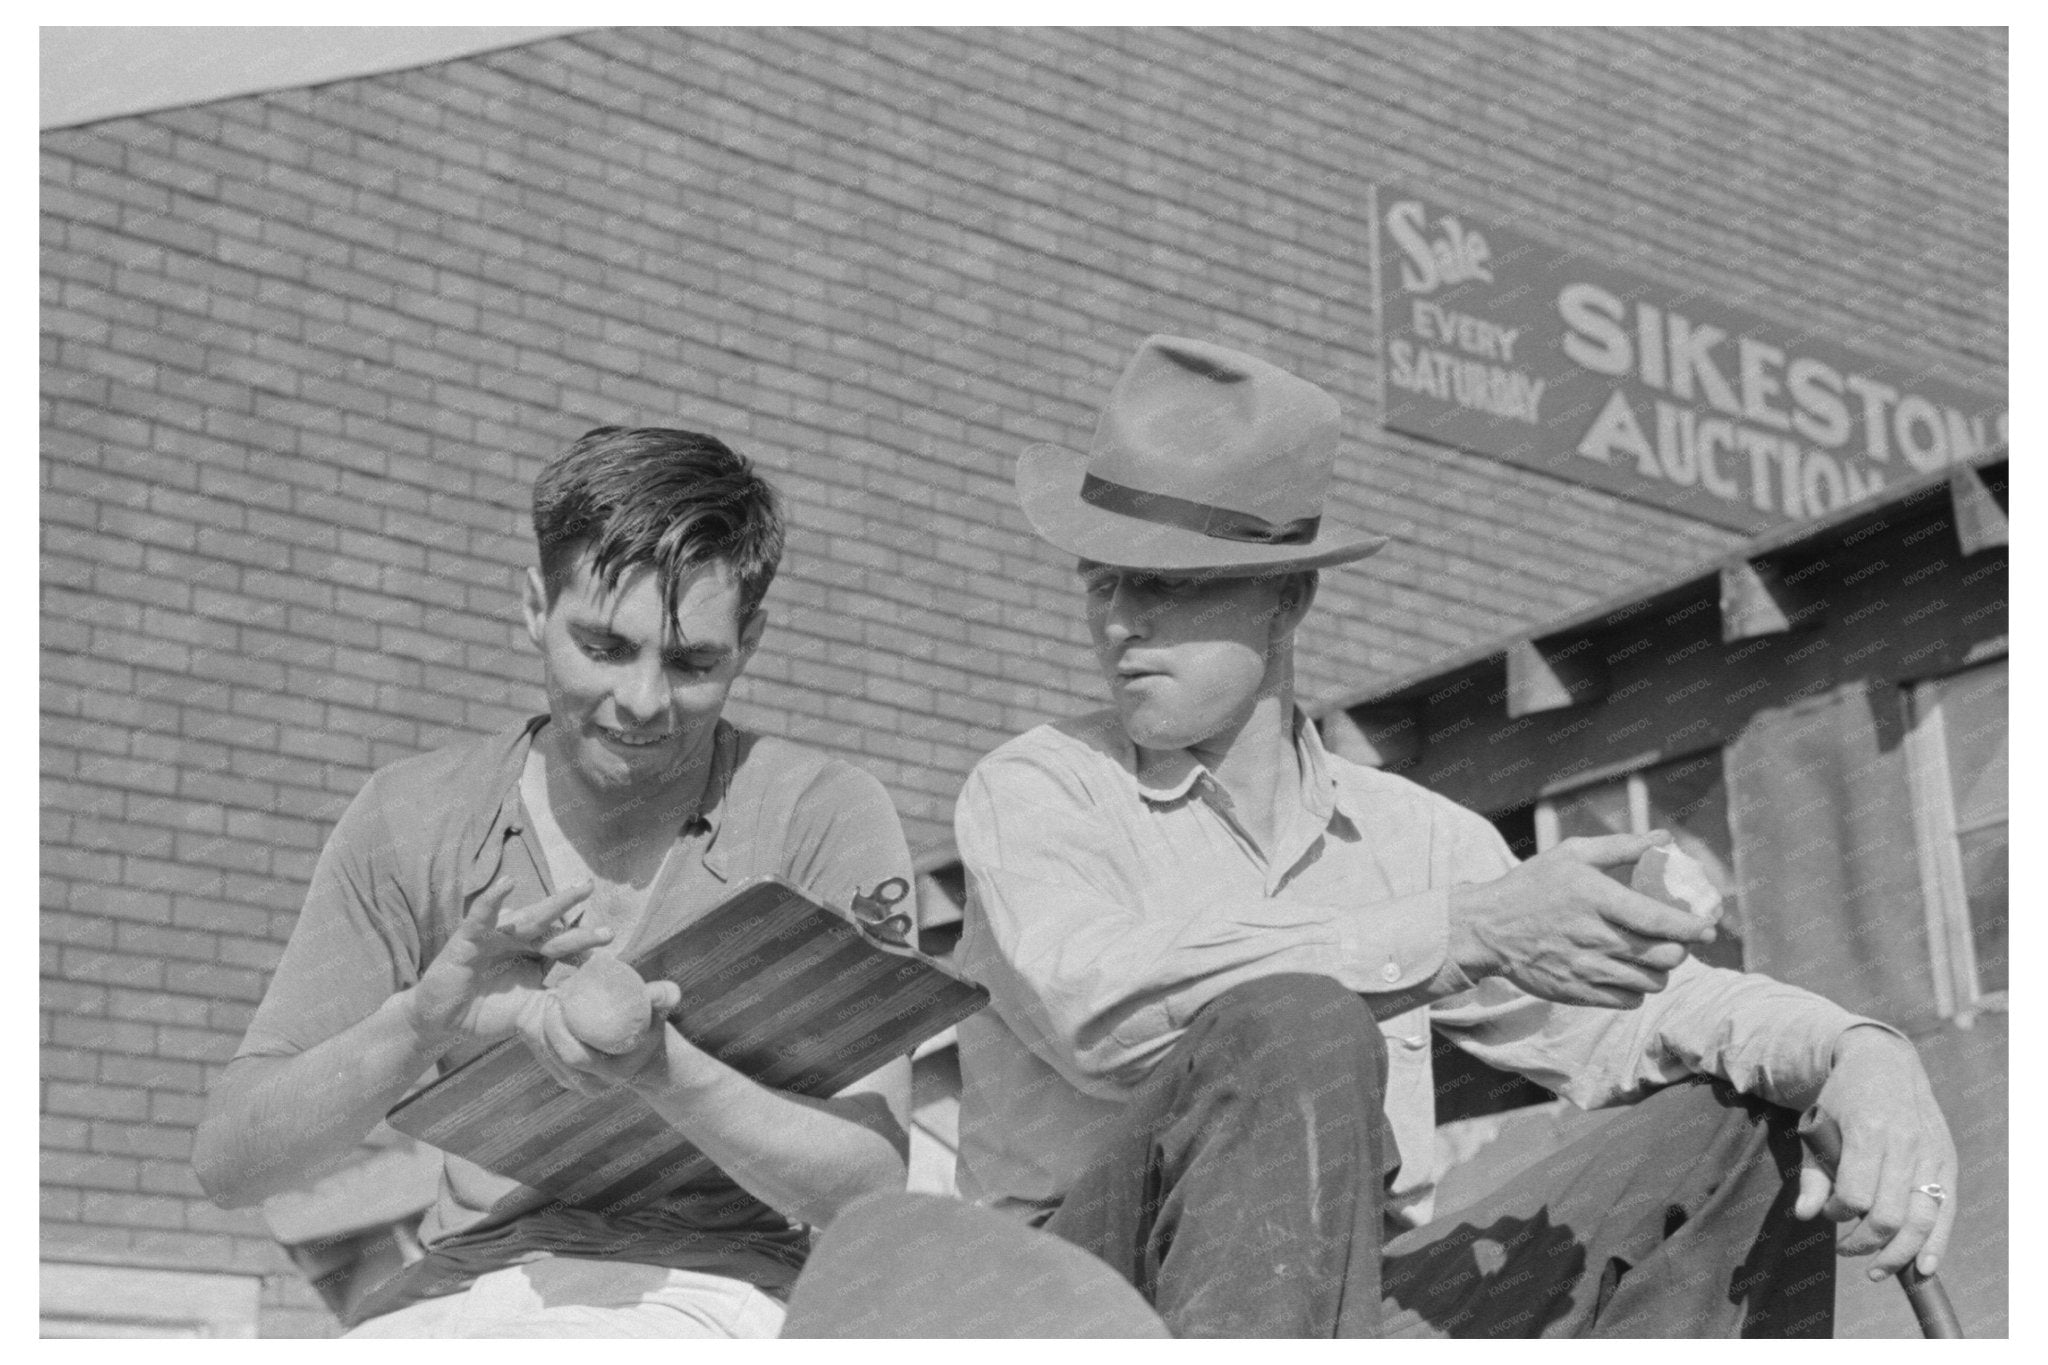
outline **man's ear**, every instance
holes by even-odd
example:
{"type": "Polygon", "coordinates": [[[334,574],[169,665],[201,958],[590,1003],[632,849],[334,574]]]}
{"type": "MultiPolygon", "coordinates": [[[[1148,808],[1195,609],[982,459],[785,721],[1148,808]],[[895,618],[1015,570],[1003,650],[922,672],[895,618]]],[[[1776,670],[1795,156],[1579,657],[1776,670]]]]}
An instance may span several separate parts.
{"type": "Polygon", "coordinates": [[[742,625],[739,641],[740,662],[742,667],[748,662],[761,640],[768,623],[768,614],[764,606],[757,606],[742,625]]]}
{"type": "Polygon", "coordinates": [[[1282,580],[1279,590],[1279,604],[1272,621],[1271,638],[1276,642],[1292,633],[1305,617],[1314,600],[1319,582],[1319,576],[1314,570],[1292,573],[1282,580]]]}
{"type": "Polygon", "coordinates": [[[529,567],[525,574],[522,597],[523,614],[529,636],[537,648],[541,646],[548,605],[545,584],[538,567],[529,567]]]}

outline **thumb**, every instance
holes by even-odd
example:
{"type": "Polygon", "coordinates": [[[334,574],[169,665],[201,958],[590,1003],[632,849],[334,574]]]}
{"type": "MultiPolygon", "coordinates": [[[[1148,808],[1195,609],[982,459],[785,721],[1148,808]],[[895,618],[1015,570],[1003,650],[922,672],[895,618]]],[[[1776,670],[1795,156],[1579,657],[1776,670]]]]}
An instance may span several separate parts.
{"type": "Polygon", "coordinates": [[[665,1018],[680,1006],[682,991],[676,983],[666,980],[656,980],[646,984],[647,999],[652,1010],[665,1018]]]}
{"type": "Polygon", "coordinates": [[[533,989],[521,1003],[516,1017],[515,1030],[544,1071],[563,1089],[582,1094],[583,1086],[575,1071],[557,1054],[550,1037],[550,1016],[560,1017],[560,1002],[554,991],[533,989]]]}
{"type": "Polygon", "coordinates": [[[1795,1219],[1809,1220],[1815,1217],[1824,1206],[1832,1190],[1832,1180],[1810,1151],[1804,1154],[1799,1175],[1799,1191],[1793,1211],[1795,1219]]]}
{"type": "Polygon", "coordinates": [[[1560,841],[1554,851],[1596,868],[1604,868],[1634,863],[1652,848],[1671,844],[1671,835],[1666,831],[1659,829],[1642,834],[1620,834],[1596,836],[1578,836],[1560,841]]]}

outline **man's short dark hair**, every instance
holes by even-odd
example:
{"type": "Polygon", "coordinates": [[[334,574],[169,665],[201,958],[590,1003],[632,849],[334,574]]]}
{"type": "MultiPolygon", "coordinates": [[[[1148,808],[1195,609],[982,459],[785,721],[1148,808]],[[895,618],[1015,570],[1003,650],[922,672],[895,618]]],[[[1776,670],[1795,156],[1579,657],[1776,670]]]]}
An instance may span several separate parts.
{"type": "Polygon", "coordinates": [[[675,620],[680,582],[687,571],[712,562],[726,563],[739,586],[741,624],[759,607],[776,572],[786,537],[779,497],[748,460],[712,436],[677,429],[604,426],[587,432],[543,470],[533,486],[533,521],[547,601],[551,606],[586,551],[593,556],[591,572],[606,592],[613,592],[628,569],[649,565],[657,573],[665,619],[675,620]]]}

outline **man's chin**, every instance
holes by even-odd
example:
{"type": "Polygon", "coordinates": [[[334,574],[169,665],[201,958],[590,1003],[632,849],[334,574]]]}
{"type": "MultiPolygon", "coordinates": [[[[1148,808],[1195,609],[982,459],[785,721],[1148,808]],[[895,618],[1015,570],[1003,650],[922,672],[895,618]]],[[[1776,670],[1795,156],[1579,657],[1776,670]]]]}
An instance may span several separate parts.
{"type": "Polygon", "coordinates": [[[1140,747],[1153,750],[1166,751],[1190,747],[1206,738],[1183,718],[1159,715],[1153,708],[1140,706],[1132,708],[1118,707],[1120,719],[1127,736],[1140,747]]]}

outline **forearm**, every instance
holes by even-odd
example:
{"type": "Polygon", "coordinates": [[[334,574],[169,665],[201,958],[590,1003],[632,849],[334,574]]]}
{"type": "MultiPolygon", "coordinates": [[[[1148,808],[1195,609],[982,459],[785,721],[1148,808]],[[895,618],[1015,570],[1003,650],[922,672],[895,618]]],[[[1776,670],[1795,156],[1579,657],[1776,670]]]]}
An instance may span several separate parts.
{"type": "Polygon", "coordinates": [[[1707,967],[1690,958],[1670,974],[1668,987],[1629,1010],[1555,1004],[1534,998],[1504,981],[1489,980],[1474,999],[1432,1014],[1432,1022],[1470,1052],[1494,1066],[1527,1076],[1587,1109],[1634,1099],[1649,1089],[1693,1075],[1716,1075],[1743,1091],[1788,1108],[1804,1108],[1829,1075],[1839,1042],[1852,1032],[1889,1031],[1808,992],[1760,975],[1707,967]]]}
{"type": "Polygon", "coordinates": [[[664,1026],[665,1048],[630,1084],[637,1095],[745,1189],[789,1218],[816,1227],[826,1226],[844,1205],[867,1193],[904,1189],[907,1178],[907,1137],[882,1093],[857,1093],[821,1100],[763,1087],[687,1041],[672,1027],[664,1026]]]}
{"type": "Polygon", "coordinates": [[[339,1162],[453,1043],[452,1035],[430,1035],[410,1016],[407,993],[399,993],[351,1027],[304,1052],[288,1057],[246,1057],[231,1063],[209,1095],[207,1113],[195,1137],[192,1165],[202,1186],[218,1205],[230,1208],[245,1207],[316,1176],[339,1162]]]}

